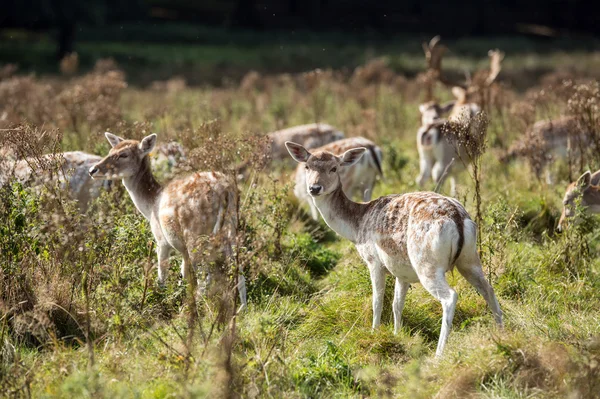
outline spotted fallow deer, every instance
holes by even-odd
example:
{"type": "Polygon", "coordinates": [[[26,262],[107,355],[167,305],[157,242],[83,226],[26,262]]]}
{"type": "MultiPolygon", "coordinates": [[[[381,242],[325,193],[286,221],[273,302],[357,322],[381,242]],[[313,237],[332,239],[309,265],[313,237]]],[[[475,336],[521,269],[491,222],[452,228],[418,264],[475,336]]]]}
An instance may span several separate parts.
{"type": "Polygon", "coordinates": [[[447,119],[441,118],[433,119],[418,130],[416,139],[420,162],[420,172],[416,180],[417,184],[422,188],[430,177],[441,188],[446,178],[450,177],[451,187],[451,195],[454,196],[456,192],[456,173],[465,168],[467,164],[471,162],[470,155],[466,150],[463,143],[459,140],[459,136],[455,129],[461,126],[468,126],[469,134],[473,137],[481,137],[481,123],[479,114],[482,110],[475,104],[466,104],[459,106],[455,104],[452,113],[447,119]]]}
{"type": "MultiPolygon", "coordinates": [[[[221,173],[213,172],[200,172],[181,179],[172,181],[164,187],[158,183],[152,173],[148,156],[155,146],[157,135],[152,134],[139,141],[127,140],[107,132],[105,135],[112,148],[107,156],[89,169],[89,174],[95,179],[117,180],[121,179],[136,207],[150,223],[151,229],[157,244],[159,282],[163,285],[167,277],[170,253],[173,248],[182,254],[181,274],[184,279],[189,279],[191,268],[198,264],[201,256],[210,261],[215,260],[223,254],[230,259],[237,230],[238,218],[238,193],[234,180],[221,173]],[[205,239],[212,236],[212,240],[205,239]]],[[[238,281],[238,286],[242,307],[246,306],[245,278],[240,273],[238,281]]]]}
{"type": "MultiPolygon", "coordinates": [[[[377,178],[377,176],[384,177],[381,166],[382,162],[382,152],[381,148],[371,141],[362,137],[353,137],[334,142],[318,148],[314,151],[326,151],[339,155],[352,148],[363,147],[367,149],[366,153],[357,163],[353,168],[344,168],[340,170],[340,177],[344,192],[349,198],[358,196],[365,202],[370,201],[377,178]]],[[[319,213],[306,189],[306,170],[302,164],[299,164],[296,169],[295,180],[296,183],[294,192],[299,201],[308,203],[311,210],[311,215],[314,220],[318,220],[319,213]]]]}
{"type": "Polygon", "coordinates": [[[101,160],[99,156],[78,151],[48,154],[37,157],[30,157],[17,160],[13,159],[0,159],[0,187],[12,179],[31,186],[39,186],[54,182],[58,182],[62,188],[73,199],[77,201],[80,210],[84,212],[91,200],[99,196],[102,191],[110,186],[110,182],[95,182],[90,178],[88,171],[90,167],[101,160]]]}
{"type": "Polygon", "coordinates": [[[326,144],[340,140],[345,137],[344,133],[335,128],[330,125],[323,123],[311,123],[292,127],[269,133],[268,135],[271,147],[270,152],[272,160],[280,161],[289,159],[285,147],[285,141],[291,141],[300,143],[307,148],[311,149],[320,147],[326,144]]]}
{"type": "Polygon", "coordinates": [[[443,318],[436,356],[442,355],[450,331],[458,294],[446,283],[445,274],[456,266],[459,271],[477,290],[485,299],[492,311],[498,325],[502,325],[502,313],[492,288],[485,278],[476,247],[476,226],[464,208],[457,200],[430,192],[422,192],[384,196],[367,203],[356,203],[347,198],[343,191],[340,175],[341,170],[356,164],[367,149],[363,148],[350,149],[340,156],[324,151],[311,153],[299,144],[288,142],[286,146],[292,158],[306,166],[306,188],[325,222],[337,233],[353,242],[358,252],[369,268],[373,289],[373,328],[377,328],[380,324],[385,288],[385,273],[391,273],[395,278],[395,290],[393,303],[394,331],[398,332],[401,326],[401,315],[409,285],[418,282],[443,305],[443,318]]]}
{"type": "MultiPolygon", "coordinates": [[[[432,101],[419,105],[422,125],[417,133],[417,146],[420,158],[420,173],[416,180],[421,188],[431,176],[437,185],[441,187],[447,177],[450,177],[451,187],[451,195],[455,195],[456,189],[455,174],[472,161],[459,140],[456,129],[468,129],[471,137],[476,138],[481,135],[484,128],[483,118],[479,116],[482,110],[480,103],[485,103],[489,87],[494,83],[501,69],[501,62],[505,54],[498,50],[491,50],[488,54],[490,61],[490,70],[479,71],[468,81],[466,86],[454,85],[451,90],[455,100],[442,105],[432,101]],[[445,113],[450,113],[446,120],[442,118],[445,113]]],[[[426,57],[436,59],[435,63],[428,62],[430,70],[428,76],[433,77],[446,85],[450,85],[441,72],[441,58],[447,48],[439,45],[439,37],[432,39],[433,45],[429,45],[426,57]]]]}
{"type": "Polygon", "coordinates": [[[563,200],[563,210],[557,228],[560,233],[563,230],[567,221],[575,215],[576,202],[579,198],[581,205],[585,211],[591,214],[596,214],[600,213],[600,170],[592,174],[590,171],[587,171],[579,177],[577,181],[569,184],[565,193],[563,200]]]}

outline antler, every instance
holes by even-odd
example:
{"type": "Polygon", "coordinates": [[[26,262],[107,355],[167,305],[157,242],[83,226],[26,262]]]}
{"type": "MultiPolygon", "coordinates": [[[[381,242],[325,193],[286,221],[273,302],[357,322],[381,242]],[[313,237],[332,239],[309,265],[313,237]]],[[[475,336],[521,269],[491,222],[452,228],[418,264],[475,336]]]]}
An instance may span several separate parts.
{"type": "Polygon", "coordinates": [[[447,47],[441,44],[440,43],[441,37],[438,35],[431,39],[429,43],[423,43],[422,45],[425,55],[427,63],[428,70],[437,72],[441,77],[441,64],[443,55],[447,51],[447,47]]]}
{"type": "Polygon", "coordinates": [[[481,70],[476,72],[469,87],[469,92],[477,91],[485,88],[491,86],[496,79],[499,74],[501,70],[501,63],[505,54],[501,51],[497,49],[488,51],[488,56],[490,60],[490,65],[489,69],[481,70]]]}
{"type": "Polygon", "coordinates": [[[490,59],[490,69],[489,74],[484,83],[488,86],[494,82],[501,70],[501,63],[504,58],[505,53],[497,49],[488,51],[488,55],[490,59]]]}

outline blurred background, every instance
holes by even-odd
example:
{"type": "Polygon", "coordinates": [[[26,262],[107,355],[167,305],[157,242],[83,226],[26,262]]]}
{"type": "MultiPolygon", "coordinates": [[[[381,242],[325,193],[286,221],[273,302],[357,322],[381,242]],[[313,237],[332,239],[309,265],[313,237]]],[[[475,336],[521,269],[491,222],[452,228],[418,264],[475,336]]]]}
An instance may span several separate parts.
{"type": "MultiPolygon", "coordinates": [[[[436,0],[304,0],[4,0],[0,17],[0,63],[17,63],[20,72],[59,73],[59,60],[69,53],[78,52],[80,71],[90,70],[98,59],[112,57],[127,73],[129,83],[141,85],[176,75],[181,76],[190,84],[222,84],[228,80],[239,81],[250,68],[263,73],[297,72],[317,68],[353,68],[375,57],[388,56],[391,69],[412,77],[423,69],[422,41],[440,33],[453,52],[448,57],[469,62],[469,57],[478,58],[490,48],[497,47],[507,52],[506,78],[510,80],[510,56],[534,54],[541,58],[550,52],[588,52],[598,48],[598,4],[590,0],[525,1],[499,0],[448,2],[436,0]]],[[[531,60],[527,67],[529,76],[536,77],[556,68],[556,62],[531,60]]],[[[460,69],[466,65],[450,61],[449,68],[460,69]]],[[[583,67],[575,63],[562,67],[574,69],[583,67]]]]}

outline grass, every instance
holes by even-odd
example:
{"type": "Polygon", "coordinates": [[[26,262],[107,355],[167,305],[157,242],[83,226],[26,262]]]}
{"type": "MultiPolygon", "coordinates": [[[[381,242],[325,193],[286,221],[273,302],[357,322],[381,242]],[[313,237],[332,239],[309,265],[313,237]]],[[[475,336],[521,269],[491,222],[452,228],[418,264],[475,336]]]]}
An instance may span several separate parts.
{"type": "MultiPolygon", "coordinates": [[[[591,217],[559,236],[553,229],[561,211],[561,198],[568,179],[564,165],[555,165],[559,183],[550,186],[537,179],[524,159],[505,166],[496,160],[501,147],[493,141],[482,159],[483,230],[481,257],[505,314],[505,330],[497,330],[483,300],[456,271],[447,276],[459,295],[453,329],[444,358],[434,357],[441,321],[441,306],[417,283],[408,292],[401,333],[394,336],[391,306],[394,285],[388,280],[381,328],[371,332],[371,286],[368,272],[351,243],[331,234],[324,222],[314,223],[291,195],[289,168],[275,165],[241,184],[243,224],[246,237],[242,250],[248,257],[249,308],[236,319],[232,342],[227,340],[232,326],[215,323],[220,309],[216,299],[199,299],[199,319],[190,343],[185,338],[190,328],[185,287],[177,285],[177,258],[173,259],[171,276],[165,289],[156,286],[150,230],[120,186],[102,196],[84,217],[62,217],[49,192],[40,194],[16,183],[0,188],[0,215],[11,224],[0,232],[0,393],[10,397],[58,397],[155,398],[178,397],[440,397],[523,398],[598,397],[600,277],[598,222],[591,217]],[[94,362],[90,362],[89,341],[93,342],[94,362]],[[91,305],[88,313],[83,304],[87,295],[91,305]],[[84,325],[90,319],[90,337],[84,325]]],[[[63,108],[48,113],[36,112],[58,102],[36,98],[37,88],[3,106],[45,129],[60,128],[62,149],[106,154],[108,147],[101,136],[104,130],[138,138],[152,130],[159,133],[159,141],[178,140],[193,152],[191,168],[204,170],[207,152],[222,161],[251,154],[253,137],[280,127],[313,121],[317,111],[322,119],[352,135],[365,135],[383,146],[385,179],[377,185],[374,196],[415,191],[419,164],[413,138],[419,123],[419,94],[409,82],[396,85],[326,78],[313,92],[304,86],[300,77],[277,84],[276,77],[265,77],[254,86],[193,87],[169,94],[131,86],[81,99],[63,91],[63,108]],[[104,101],[118,103],[112,114],[93,119],[104,101]],[[60,115],[84,115],[75,126],[60,115]]],[[[490,131],[507,144],[520,134],[521,124],[511,109],[511,100],[524,100],[523,93],[505,91],[506,100],[491,111],[490,131]]],[[[193,51],[158,43],[135,51],[160,64],[170,51],[190,63],[197,62],[193,51]]],[[[473,183],[465,171],[459,178],[458,197],[473,215],[473,183]]],[[[59,81],[35,79],[36,83],[54,85],[57,92],[79,84],[93,91],[103,82],[72,79],[59,81]]],[[[507,69],[528,69],[528,58],[508,56],[507,69]]],[[[89,42],[89,51],[113,53],[118,47],[89,42]]],[[[556,98],[550,114],[567,112],[567,98],[556,98]]],[[[245,56],[220,50],[204,60],[245,56]]],[[[542,54],[551,69],[563,56],[542,54]]],[[[581,53],[586,65],[594,65],[597,56],[581,53]]],[[[262,50],[253,49],[246,60],[260,60],[262,50]]],[[[598,166],[598,158],[590,158],[586,166],[598,166]]],[[[439,89],[441,99],[450,95],[439,89]]]]}

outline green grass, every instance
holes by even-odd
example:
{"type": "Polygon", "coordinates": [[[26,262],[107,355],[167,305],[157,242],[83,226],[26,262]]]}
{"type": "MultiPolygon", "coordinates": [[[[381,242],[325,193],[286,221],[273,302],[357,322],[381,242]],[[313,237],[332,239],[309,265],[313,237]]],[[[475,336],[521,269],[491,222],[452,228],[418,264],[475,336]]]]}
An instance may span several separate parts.
{"type": "MultiPolygon", "coordinates": [[[[482,260],[505,314],[505,330],[497,330],[484,301],[456,271],[447,276],[459,295],[452,333],[443,359],[434,359],[441,321],[441,305],[417,283],[408,292],[401,333],[394,335],[391,308],[393,281],[388,278],[381,329],[371,331],[371,285],[368,271],[351,243],[332,234],[323,222],[314,223],[291,196],[289,170],[282,166],[267,169],[255,186],[242,181],[248,252],[265,244],[248,265],[249,308],[237,318],[230,375],[223,370],[226,327],[212,325],[219,306],[211,300],[199,300],[201,318],[190,346],[191,357],[182,356],[188,325],[185,286],[177,286],[177,258],[172,261],[172,275],[165,289],[155,286],[155,269],[145,275],[144,269],[155,261],[150,245],[151,231],[120,186],[100,199],[81,224],[87,230],[66,240],[71,231],[41,197],[17,186],[1,192],[2,216],[13,223],[0,230],[1,286],[30,293],[37,307],[14,315],[7,305],[23,306],[22,298],[3,298],[0,307],[0,386],[7,395],[55,398],[85,397],[126,398],[219,397],[229,384],[237,397],[448,397],[523,398],[597,397],[600,325],[600,274],[598,222],[593,218],[558,236],[554,231],[567,178],[561,165],[555,165],[559,180],[555,186],[539,182],[523,160],[504,166],[497,161],[498,148],[492,146],[482,159],[483,210],[482,260]],[[89,283],[95,364],[90,366],[84,330],[83,281],[89,283]],[[65,324],[39,332],[32,323],[23,331],[12,326],[13,317],[46,315],[65,324]],[[67,304],[76,324],[47,311],[48,303],[67,304]],[[72,241],[84,243],[83,251],[73,249],[72,241]],[[589,251],[577,244],[588,243],[589,251]],[[149,278],[144,305],[142,299],[149,278]]],[[[129,87],[119,99],[126,124],[65,131],[65,150],[77,149],[74,143],[85,142],[87,151],[106,152],[100,131],[126,129],[139,137],[146,128],[132,123],[146,120],[161,140],[197,138],[197,151],[217,145],[217,137],[236,138],[238,144],[255,133],[314,120],[314,96],[289,83],[264,91],[244,92],[235,86],[216,89],[192,88],[169,94],[129,87]],[[208,141],[203,123],[217,119],[220,133],[208,141]],[[86,141],[69,140],[86,135],[86,141]]],[[[413,139],[419,123],[418,98],[395,87],[381,85],[350,87],[341,92],[325,81],[321,118],[353,135],[368,135],[383,146],[385,179],[377,185],[374,196],[417,191],[418,157],[413,139]],[[372,121],[366,111],[376,112],[372,121]]],[[[233,47],[230,53],[220,48],[202,58],[191,50],[197,46],[155,44],[133,47],[144,63],[153,60],[158,66],[171,56],[192,64],[246,56],[233,47]]],[[[492,112],[492,131],[508,143],[520,133],[506,103],[502,113],[492,112]]],[[[459,176],[458,196],[473,216],[473,183],[466,172],[459,176]]],[[[88,42],[79,45],[107,56],[119,50],[124,58],[131,46],[88,42]]],[[[528,57],[507,58],[507,69],[528,69],[528,57]]],[[[247,50],[249,67],[264,62],[260,58],[266,48],[247,50]]],[[[542,55],[550,68],[563,57],[553,53],[542,55]]],[[[565,98],[552,108],[554,115],[567,107],[565,98]]],[[[581,54],[582,59],[595,66],[595,55],[581,54]]]]}

